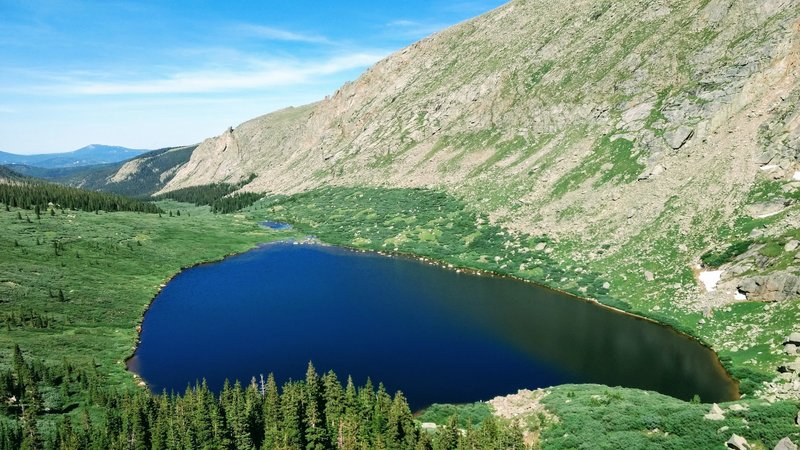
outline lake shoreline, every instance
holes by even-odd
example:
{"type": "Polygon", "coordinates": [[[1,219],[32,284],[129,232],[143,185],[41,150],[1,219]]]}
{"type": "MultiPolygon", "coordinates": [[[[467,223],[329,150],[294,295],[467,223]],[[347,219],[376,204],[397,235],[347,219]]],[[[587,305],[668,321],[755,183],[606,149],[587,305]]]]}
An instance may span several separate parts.
{"type": "Polygon", "coordinates": [[[339,249],[350,252],[372,254],[384,257],[405,259],[419,262],[434,266],[456,273],[462,273],[475,276],[505,279],[525,283],[547,291],[579,300],[584,303],[603,307],[604,309],[617,314],[647,322],[666,328],[681,338],[686,338],[699,344],[708,350],[714,355],[713,359],[716,371],[723,376],[734,386],[735,392],[731,401],[739,400],[738,382],[724,367],[718,355],[711,346],[696,337],[678,330],[672,326],[648,317],[628,312],[602,303],[596,299],[584,297],[510,274],[497,272],[489,270],[458,266],[441,259],[409,253],[364,249],[346,245],[328,243],[312,236],[303,237],[297,236],[276,236],[275,240],[263,242],[240,252],[233,252],[220,258],[196,263],[182,268],[167,278],[161,285],[142,314],[137,326],[137,336],[131,355],[125,359],[126,369],[134,375],[134,379],[141,386],[149,388],[146,381],[132,368],[130,362],[135,356],[141,342],[144,318],[155,300],[167,284],[186,270],[200,266],[218,263],[228,258],[246,253],[272,245],[293,243],[297,245],[310,244],[339,249]]]}

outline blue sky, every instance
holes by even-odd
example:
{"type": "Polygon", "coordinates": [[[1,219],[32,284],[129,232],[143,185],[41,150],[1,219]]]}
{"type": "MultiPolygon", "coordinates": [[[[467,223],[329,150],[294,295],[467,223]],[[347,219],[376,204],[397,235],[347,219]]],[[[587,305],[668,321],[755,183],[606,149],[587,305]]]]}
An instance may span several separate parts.
{"type": "Polygon", "coordinates": [[[133,1],[0,0],[0,150],[18,153],[40,153],[72,150],[93,143],[142,148],[157,148],[198,142],[251,118],[287,106],[310,103],[334,92],[343,82],[355,79],[371,64],[425,36],[504,4],[505,0],[312,1],[308,0],[262,1],[133,1]]]}

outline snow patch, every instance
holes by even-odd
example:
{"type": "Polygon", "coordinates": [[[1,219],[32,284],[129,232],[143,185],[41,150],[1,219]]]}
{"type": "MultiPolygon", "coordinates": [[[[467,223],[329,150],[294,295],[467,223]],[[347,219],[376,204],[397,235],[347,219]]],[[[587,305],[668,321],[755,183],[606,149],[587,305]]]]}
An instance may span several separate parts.
{"type": "Polygon", "coordinates": [[[739,292],[737,292],[734,297],[734,299],[738,301],[742,301],[747,300],[747,298],[746,294],[739,292]]]}
{"type": "Polygon", "coordinates": [[[779,166],[774,164],[768,164],[770,165],[765,165],[760,167],[761,170],[765,172],[769,172],[779,168],[779,166]]]}
{"type": "Polygon", "coordinates": [[[705,271],[701,272],[698,276],[700,280],[704,285],[707,292],[712,292],[716,290],[716,287],[721,278],[721,277],[725,270],[718,270],[716,271],[705,271]]]}
{"type": "Polygon", "coordinates": [[[792,178],[793,181],[800,181],[800,171],[795,171],[792,178]]]}

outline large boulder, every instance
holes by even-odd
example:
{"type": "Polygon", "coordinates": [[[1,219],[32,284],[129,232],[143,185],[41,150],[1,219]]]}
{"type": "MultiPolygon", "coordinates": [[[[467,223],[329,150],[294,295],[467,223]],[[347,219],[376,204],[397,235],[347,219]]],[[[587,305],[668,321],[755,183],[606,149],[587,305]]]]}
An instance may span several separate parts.
{"type": "Polygon", "coordinates": [[[796,373],[800,372],[800,358],[798,358],[793,362],[788,363],[781,365],[777,370],[782,373],[796,373]]]}
{"type": "Polygon", "coordinates": [[[681,126],[675,130],[667,132],[664,135],[665,140],[670,147],[675,150],[679,149],[691,138],[694,133],[693,129],[686,126],[681,126]]]}
{"type": "Polygon", "coordinates": [[[774,450],[798,450],[798,449],[797,445],[792,442],[788,437],[784,437],[786,438],[781,439],[778,443],[774,448],[774,450]]]}
{"type": "Polygon", "coordinates": [[[793,344],[796,346],[800,346],[800,332],[792,332],[786,339],[783,344],[793,344]]]}
{"type": "Polygon", "coordinates": [[[714,403],[711,408],[709,412],[703,417],[707,420],[717,421],[724,420],[725,418],[723,410],[717,405],[719,404],[714,403]]]}
{"type": "Polygon", "coordinates": [[[732,433],[731,437],[726,443],[727,448],[735,450],[752,450],[752,448],[749,444],[746,439],[742,437],[732,433]]]}

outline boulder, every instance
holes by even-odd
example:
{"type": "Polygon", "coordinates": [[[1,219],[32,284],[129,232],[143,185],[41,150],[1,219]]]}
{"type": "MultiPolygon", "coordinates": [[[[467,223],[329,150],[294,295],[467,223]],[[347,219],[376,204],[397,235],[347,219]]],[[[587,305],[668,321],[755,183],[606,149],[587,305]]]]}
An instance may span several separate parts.
{"type": "Polygon", "coordinates": [[[709,412],[703,417],[707,420],[717,421],[725,419],[724,413],[722,409],[720,408],[718,404],[714,403],[709,412]]]}
{"type": "Polygon", "coordinates": [[[737,450],[751,450],[752,448],[744,437],[739,436],[734,433],[731,437],[726,443],[727,448],[737,450]]]}
{"type": "Polygon", "coordinates": [[[783,373],[796,373],[800,372],[800,357],[793,362],[784,364],[778,367],[778,372],[783,373]]]}
{"type": "Polygon", "coordinates": [[[644,274],[646,281],[654,281],[655,278],[653,273],[649,271],[645,271],[644,274]]]}
{"type": "Polygon", "coordinates": [[[693,129],[686,126],[682,126],[672,131],[666,132],[664,135],[666,142],[671,148],[675,150],[679,149],[691,138],[694,133],[693,129]]]}
{"type": "Polygon", "coordinates": [[[786,344],[784,347],[784,352],[788,355],[796,355],[797,353],[797,346],[794,344],[789,343],[791,344],[786,344]]]}
{"type": "Polygon", "coordinates": [[[783,344],[793,344],[797,346],[800,346],[800,332],[792,332],[786,339],[783,344]]]}
{"type": "Polygon", "coordinates": [[[796,240],[791,240],[785,245],[784,250],[787,252],[791,252],[797,250],[800,245],[800,241],[796,240]]]}
{"type": "Polygon", "coordinates": [[[421,424],[421,426],[422,430],[429,431],[434,431],[438,428],[436,423],[429,422],[425,422],[421,424]]]}
{"type": "Polygon", "coordinates": [[[784,437],[786,438],[781,439],[778,443],[774,448],[774,450],[798,450],[798,448],[788,437],[784,437]]]}

